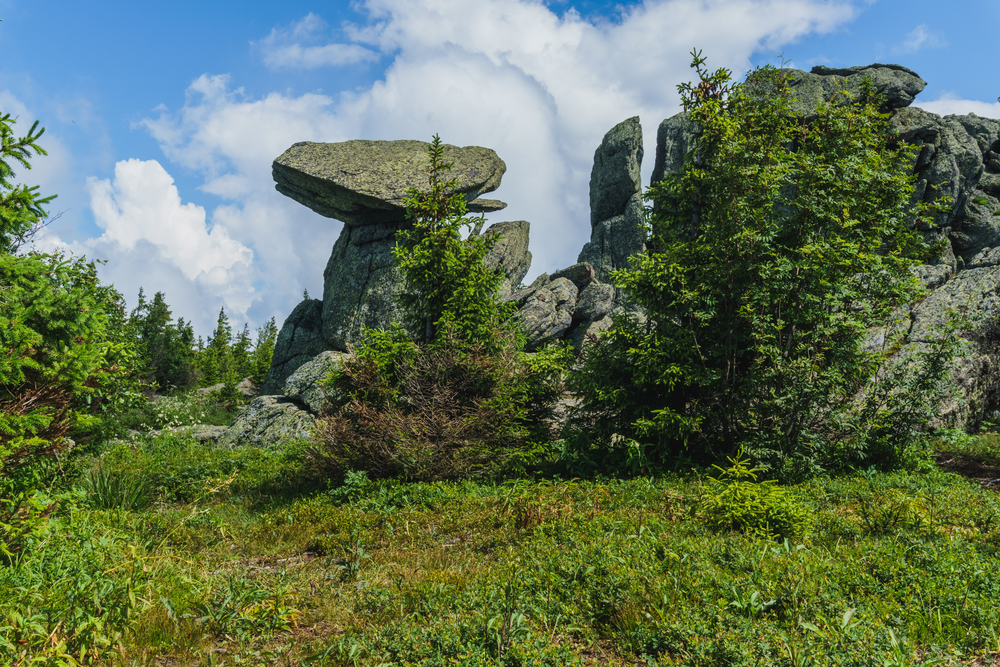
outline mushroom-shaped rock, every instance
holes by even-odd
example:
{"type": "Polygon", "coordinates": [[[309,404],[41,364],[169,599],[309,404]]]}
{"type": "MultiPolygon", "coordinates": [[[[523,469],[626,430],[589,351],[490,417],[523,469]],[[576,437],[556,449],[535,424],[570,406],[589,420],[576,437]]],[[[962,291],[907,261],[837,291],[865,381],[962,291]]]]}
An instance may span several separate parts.
{"type": "MultiPolygon", "coordinates": [[[[426,142],[414,140],[386,141],[352,140],[338,143],[301,142],[294,144],[273,162],[272,173],[278,191],[324,216],[334,218],[353,226],[383,223],[398,223],[405,220],[405,199],[411,187],[423,192],[429,191],[428,170],[430,164],[426,142]]],[[[482,194],[495,191],[507,167],[493,150],[476,146],[460,147],[443,145],[445,162],[454,164],[445,178],[458,180],[457,191],[465,195],[470,212],[487,212],[503,209],[507,204],[494,200],[476,199],[482,194]]]]}

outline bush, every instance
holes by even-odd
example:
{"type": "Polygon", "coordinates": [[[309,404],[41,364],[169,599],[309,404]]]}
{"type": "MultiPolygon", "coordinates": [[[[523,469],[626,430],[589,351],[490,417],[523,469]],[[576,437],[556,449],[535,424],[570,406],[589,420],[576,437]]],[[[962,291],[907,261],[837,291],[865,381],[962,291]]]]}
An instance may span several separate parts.
{"type": "Polygon", "coordinates": [[[496,294],[503,277],[483,265],[483,258],[498,238],[479,236],[483,218],[467,218],[464,196],[456,192],[456,180],[443,180],[452,165],[443,161],[443,147],[437,134],[429,148],[430,193],[410,190],[406,208],[414,227],[401,231],[394,254],[407,281],[409,293],[403,301],[410,318],[412,334],[397,324],[392,329],[367,332],[367,342],[330,377],[331,394],[349,397],[347,405],[321,422],[316,445],[310,451],[312,469],[326,475],[343,476],[348,470],[364,471],[376,477],[402,476],[419,480],[448,479],[513,466],[524,466],[551,437],[547,424],[568,357],[565,348],[555,348],[533,355],[523,354],[524,335],[512,317],[513,305],[499,302],[496,294]],[[467,240],[460,237],[463,227],[470,231],[467,240]]]}
{"type": "Polygon", "coordinates": [[[115,340],[116,333],[108,330],[109,310],[117,318],[118,293],[97,283],[95,265],[82,259],[66,260],[60,256],[33,254],[26,256],[0,255],[0,296],[4,306],[0,313],[0,346],[10,352],[0,356],[0,555],[10,557],[23,546],[24,539],[39,527],[55,505],[36,489],[54,456],[69,447],[71,431],[87,432],[99,423],[97,416],[121,406],[131,394],[131,361],[134,357],[127,341],[115,340]]]}
{"type": "Polygon", "coordinates": [[[449,339],[426,347],[377,333],[363,350],[345,362],[329,382],[336,392],[353,397],[346,406],[320,423],[318,444],[309,453],[313,467],[328,475],[341,476],[350,470],[365,471],[376,477],[404,477],[417,480],[449,479],[524,464],[539,445],[551,439],[545,417],[551,417],[549,406],[556,396],[566,352],[558,347],[528,357],[511,341],[492,354],[479,345],[466,346],[449,339]]]}

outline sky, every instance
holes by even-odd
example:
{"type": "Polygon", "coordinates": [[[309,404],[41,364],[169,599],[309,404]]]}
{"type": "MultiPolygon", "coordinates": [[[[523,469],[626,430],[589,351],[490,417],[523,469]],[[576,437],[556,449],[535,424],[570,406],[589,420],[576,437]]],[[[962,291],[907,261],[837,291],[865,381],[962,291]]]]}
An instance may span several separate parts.
{"type": "Polygon", "coordinates": [[[658,123],[679,111],[676,84],[692,79],[690,50],[701,49],[711,67],[729,67],[738,78],[757,65],[786,63],[800,69],[891,63],[906,65],[929,83],[914,104],[939,114],[970,113],[1000,119],[1000,75],[995,58],[1000,2],[991,0],[650,0],[615,3],[598,0],[373,0],[340,1],[174,0],[166,4],[131,0],[0,0],[0,111],[14,116],[22,133],[37,119],[47,129],[40,143],[48,151],[14,179],[59,197],[50,206],[54,218],[37,240],[37,247],[104,261],[98,272],[135,306],[138,291],[163,292],[173,312],[208,337],[223,306],[235,328],[257,328],[273,316],[279,325],[304,295],[322,296],[324,268],[342,223],[319,215],[274,191],[270,162],[296,141],[336,142],[352,139],[430,139],[437,132],[445,143],[492,147],[508,165],[495,197],[508,203],[507,209],[488,215],[489,221],[529,220],[533,263],[527,279],[573,264],[590,233],[588,184],[595,150],[608,130],[629,117],[640,116],[644,140],[643,182],[649,185],[658,123]]]}

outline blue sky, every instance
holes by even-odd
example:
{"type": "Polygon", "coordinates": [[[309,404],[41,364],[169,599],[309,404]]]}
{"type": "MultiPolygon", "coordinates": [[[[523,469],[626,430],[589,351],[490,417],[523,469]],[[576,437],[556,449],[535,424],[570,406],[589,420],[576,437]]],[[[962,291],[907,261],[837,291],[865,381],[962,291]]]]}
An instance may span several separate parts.
{"type": "Polygon", "coordinates": [[[897,63],[913,69],[929,82],[916,104],[938,113],[969,113],[1000,118],[1000,75],[995,58],[1000,2],[981,0],[945,3],[916,0],[648,0],[641,2],[490,0],[359,0],[353,3],[288,0],[280,3],[176,0],[167,4],[126,1],[0,0],[0,110],[15,113],[23,130],[37,117],[47,129],[42,145],[51,153],[18,179],[59,195],[52,212],[62,212],[38,243],[107,261],[101,273],[134,304],[138,288],[164,292],[175,314],[194,321],[198,333],[208,334],[221,305],[239,327],[246,320],[254,328],[273,315],[280,323],[308,289],[313,297],[322,293],[322,273],[341,223],[321,217],[273,191],[269,163],[293,142],[408,138],[428,140],[437,131],[448,144],[491,146],[508,164],[507,176],[495,195],[510,205],[490,220],[526,219],[532,222],[532,276],[571,264],[590,233],[587,190],[593,151],[608,128],[636,114],[643,123],[648,182],[658,122],[678,112],[675,85],[690,78],[688,51],[697,45],[715,66],[726,66],[741,74],[754,65],[778,63],[781,54],[797,68],[897,63]]]}

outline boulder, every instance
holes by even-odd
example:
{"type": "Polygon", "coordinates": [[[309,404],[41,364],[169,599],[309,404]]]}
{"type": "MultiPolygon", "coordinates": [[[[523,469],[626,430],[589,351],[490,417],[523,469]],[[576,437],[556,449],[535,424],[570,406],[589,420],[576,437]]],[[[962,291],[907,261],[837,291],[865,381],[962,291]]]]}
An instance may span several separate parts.
{"type": "Polygon", "coordinates": [[[549,277],[549,282],[563,277],[568,279],[575,284],[578,290],[583,290],[596,281],[596,274],[592,265],[586,262],[581,262],[555,272],[549,277]]]}
{"type": "Polygon", "coordinates": [[[608,284],[595,282],[587,286],[579,293],[573,315],[574,319],[598,321],[605,317],[611,310],[616,292],[614,287],[608,284]]]}
{"type": "MultiPolygon", "coordinates": [[[[426,142],[412,140],[392,141],[354,140],[336,143],[301,142],[294,144],[273,162],[272,173],[278,191],[324,216],[340,220],[351,226],[403,222],[405,218],[405,199],[411,187],[423,192],[429,191],[427,172],[430,164],[426,142]]],[[[492,150],[476,146],[462,147],[444,145],[444,161],[454,163],[446,177],[458,180],[457,191],[466,196],[470,212],[485,212],[503,209],[507,204],[493,200],[477,200],[479,195],[494,191],[500,184],[507,165],[492,150]]]]}
{"type": "Polygon", "coordinates": [[[345,225],[333,249],[324,274],[324,290],[322,308],[322,337],[324,348],[345,351],[363,338],[364,327],[375,328],[402,321],[404,317],[399,296],[405,292],[406,282],[392,254],[396,243],[395,232],[410,223],[397,224],[383,223],[361,227],[345,225]]]}
{"type": "Polygon", "coordinates": [[[600,221],[622,214],[630,198],[637,194],[641,194],[641,178],[640,171],[643,154],[642,133],[639,117],[635,116],[619,123],[607,133],[595,153],[590,182],[591,225],[596,226],[600,221]]]}
{"type": "Polygon", "coordinates": [[[314,299],[306,299],[297,305],[285,320],[277,337],[270,367],[260,390],[261,394],[272,395],[280,392],[287,378],[301,365],[327,349],[322,337],[322,301],[314,299]]]}
{"type": "Polygon", "coordinates": [[[557,278],[544,286],[529,290],[520,297],[521,306],[518,315],[522,321],[528,337],[526,349],[533,350],[552,340],[558,339],[571,327],[578,291],[576,286],[568,278],[557,278]]]}
{"type": "Polygon", "coordinates": [[[299,402],[280,396],[261,396],[254,399],[240,411],[233,424],[218,441],[219,446],[227,448],[237,448],[247,446],[271,448],[296,440],[303,440],[312,437],[316,418],[299,402]]]}
{"type": "Polygon", "coordinates": [[[484,259],[484,263],[487,267],[502,271],[505,277],[499,291],[500,298],[504,299],[511,295],[519,286],[530,267],[531,259],[531,254],[528,249],[530,225],[527,221],[511,221],[497,223],[491,226],[485,231],[483,235],[499,235],[499,239],[484,259]]]}
{"type": "Polygon", "coordinates": [[[212,442],[217,442],[225,435],[229,427],[199,424],[170,428],[165,430],[175,433],[186,435],[201,443],[212,442]]]}
{"type": "Polygon", "coordinates": [[[259,388],[252,378],[246,376],[236,387],[236,391],[245,397],[249,398],[256,397],[259,393],[259,388]]]}
{"type": "MultiPolygon", "coordinates": [[[[332,351],[325,351],[302,365],[286,380],[282,393],[286,398],[302,404],[308,410],[315,415],[319,415],[328,401],[328,392],[322,385],[323,380],[335,369],[339,367],[346,354],[342,352],[332,351]]],[[[346,397],[331,398],[333,403],[346,402],[346,397]]]]}

